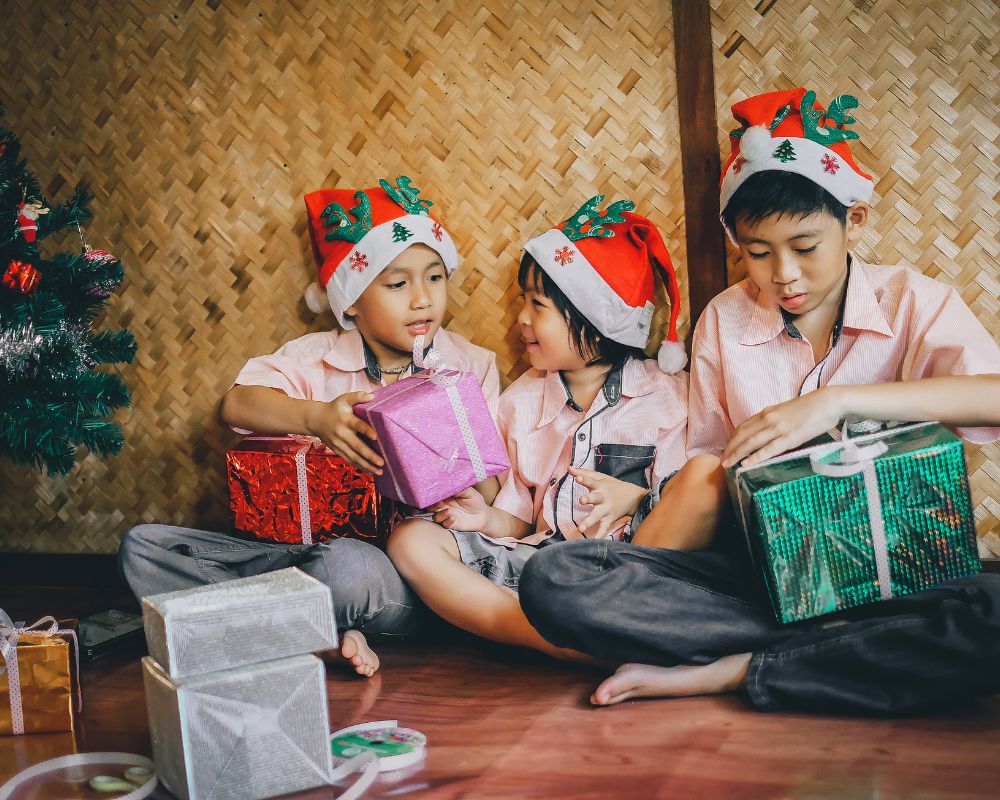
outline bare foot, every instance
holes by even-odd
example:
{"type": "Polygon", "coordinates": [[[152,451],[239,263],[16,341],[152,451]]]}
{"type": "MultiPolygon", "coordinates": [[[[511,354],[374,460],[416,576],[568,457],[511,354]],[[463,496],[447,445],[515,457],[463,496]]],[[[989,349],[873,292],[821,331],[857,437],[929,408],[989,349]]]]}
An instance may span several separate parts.
{"type": "Polygon", "coordinates": [[[626,664],[620,667],[594,691],[590,699],[593,705],[612,705],[629,699],[641,697],[677,697],[707,694],[717,694],[738,691],[744,687],[751,658],[750,652],[725,657],[706,665],[683,665],[672,667],[663,667],[639,664],[626,664]]]}
{"type": "Polygon", "coordinates": [[[334,664],[348,663],[361,677],[370,677],[375,674],[380,665],[379,658],[369,646],[363,634],[359,631],[351,629],[343,632],[341,636],[341,644],[339,652],[334,650],[325,651],[320,654],[327,663],[334,664]]]}

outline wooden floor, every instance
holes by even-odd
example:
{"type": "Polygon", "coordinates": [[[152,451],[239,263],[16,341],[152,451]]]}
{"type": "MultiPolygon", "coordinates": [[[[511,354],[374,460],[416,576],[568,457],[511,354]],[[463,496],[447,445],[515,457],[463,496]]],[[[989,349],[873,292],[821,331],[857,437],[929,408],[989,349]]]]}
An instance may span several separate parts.
{"type": "MultiPolygon", "coordinates": [[[[333,670],[327,678],[332,728],[360,722],[393,718],[428,735],[428,756],[423,769],[395,783],[378,783],[364,797],[476,798],[739,798],[746,800],[761,798],[879,798],[997,798],[1000,794],[1000,695],[946,714],[890,721],[757,713],[738,697],[636,702],[601,710],[590,708],[586,698],[603,673],[551,663],[533,655],[490,646],[468,639],[434,645],[383,647],[383,669],[367,682],[333,670]]],[[[138,656],[120,654],[84,666],[83,679],[85,708],[79,733],[0,738],[0,783],[18,770],[49,757],[79,751],[118,750],[148,754],[150,748],[138,656]]],[[[24,590],[17,596],[4,598],[13,613],[31,618],[41,600],[58,614],[87,614],[105,607],[109,598],[24,590]]],[[[332,800],[332,789],[299,794],[300,798],[332,800]]]]}

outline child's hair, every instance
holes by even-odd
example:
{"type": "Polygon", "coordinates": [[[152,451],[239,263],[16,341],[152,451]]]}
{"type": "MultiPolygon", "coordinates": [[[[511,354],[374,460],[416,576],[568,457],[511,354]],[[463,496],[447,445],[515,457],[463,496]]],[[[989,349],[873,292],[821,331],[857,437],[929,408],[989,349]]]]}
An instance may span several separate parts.
{"type": "Polygon", "coordinates": [[[773,215],[797,217],[806,217],[818,213],[827,213],[839,221],[842,227],[846,226],[848,207],[841,203],[819,184],[797,173],[774,170],[765,170],[750,176],[733,194],[722,214],[725,226],[734,236],[737,219],[752,226],[773,215]]]}
{"type": "Polygon", "coordinates": [[[532,257],[529,253],[525,252],[521,258],[518,275],[518,283],[523,290],[529,282],[550,300],[566,321],[572,344],[585,359],[589,356],[588,365],[601,363],[614,364],[619,363],[630,357],[640,359],[648,357],[642,349],[617,342],[605,336],[585,317],[572,304],[556,284],[532,257]]]}

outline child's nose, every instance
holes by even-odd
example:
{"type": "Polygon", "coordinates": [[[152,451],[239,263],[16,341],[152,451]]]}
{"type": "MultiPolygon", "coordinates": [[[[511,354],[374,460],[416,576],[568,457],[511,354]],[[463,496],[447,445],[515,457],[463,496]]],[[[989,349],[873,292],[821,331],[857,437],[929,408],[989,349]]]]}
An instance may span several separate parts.
{"type": "Polygon", "coordinates": [[[528,306],[527,302],[522,302],[521,307],[518,313],[516,320],[521,326],[527,326],[530,324],[530,320],[528,310],[528,306]]]}
{"type": "Polygon", "coordinates": [[[776,253],[772,269],[772,282],[781,285],[787,285],[798,279],[801,275],[797,260],[790,254],[776,253]]]}
{"type": "Polygon", "coordinates": [[[421,281],[415,281],[413,284],[413,290],[411,296],[411,308],[417,309],[427,307],[431,305],[431,297],[427,286],[421,281]]]}

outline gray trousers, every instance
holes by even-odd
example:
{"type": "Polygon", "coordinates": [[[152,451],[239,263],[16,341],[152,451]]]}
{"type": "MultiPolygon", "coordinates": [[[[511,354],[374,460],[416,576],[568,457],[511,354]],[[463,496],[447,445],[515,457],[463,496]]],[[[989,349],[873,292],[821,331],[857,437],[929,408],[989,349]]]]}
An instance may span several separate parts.
{"type": "Polygon", "coordinates": [[[225,534],[159,524],[145,524],[134,527],[125,534],[118,552],[119,570],[137,598],[254,575],[294,566],[329,586],[338,630],[355,629],[376,640],[396,640],[417,633],[428,614],[417,596],[403,580],[384,552],[366,542],[344,538],[311,545],[299,545],[243,540],[225,534]]]}

